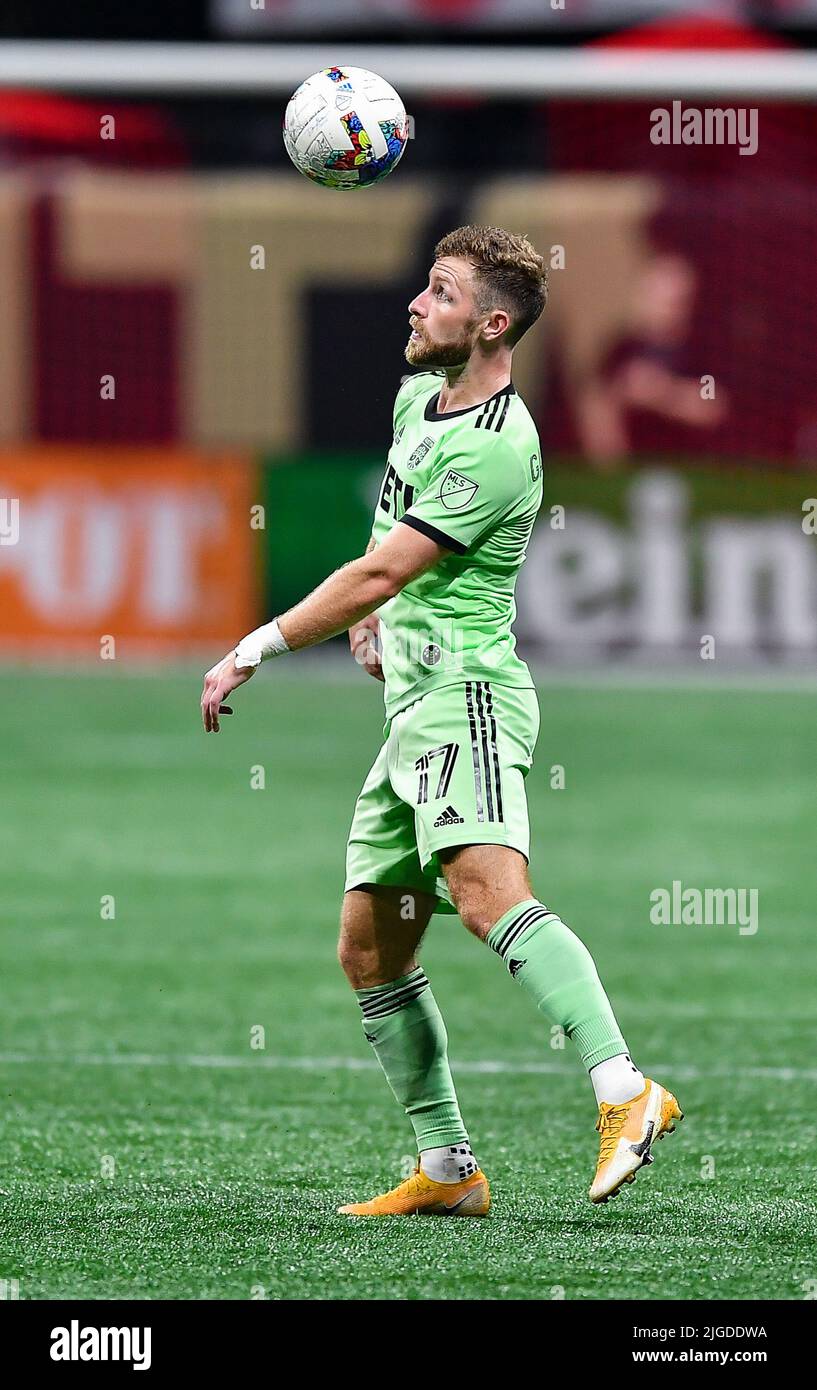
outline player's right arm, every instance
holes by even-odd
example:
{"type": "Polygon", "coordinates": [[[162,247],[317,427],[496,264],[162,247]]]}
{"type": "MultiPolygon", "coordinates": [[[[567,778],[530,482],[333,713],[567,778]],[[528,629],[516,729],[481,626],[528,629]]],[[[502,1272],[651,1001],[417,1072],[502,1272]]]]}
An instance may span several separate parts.
{"type": "MultiPolygon", "coordinates": [[[[352,626],[349,630],[350,647],[355,660],[370,675],[382,682],[385,681],[378,642],[380,623],[378,613],[374,612],[352,626]]],[[[371,537],[364,553],[368,554],[374,549],[376,541],[371,537]]]]}
{"type": "Polygon", "coordinates": [[[335,571],[299,603],[276,619],[249,634],[206,674],[201,701],[203,724],[207,732],[219,732],[219,714],[232,712],[223,702],[229,694],[247,679],[265,658],[315,645],[354,627],[402,590],[405,586],[438,563],[446,550],[432,539],[398,523],[373,550],[335,571]]]}

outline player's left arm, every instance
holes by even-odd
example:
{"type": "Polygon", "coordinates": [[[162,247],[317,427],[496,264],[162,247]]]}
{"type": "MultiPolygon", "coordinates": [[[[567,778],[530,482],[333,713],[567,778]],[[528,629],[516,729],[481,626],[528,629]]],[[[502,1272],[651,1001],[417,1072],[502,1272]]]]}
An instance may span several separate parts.
{"type": "Polygon", "coordinates": [[[201,701],[202,718],[206,732],[219,732],[219,714],[233,712],[222,703],[231,692],[250,678],[262,660],[287,650],[296,650],[315,645],[346,630],[367,616],[450,553],[443,545],[407,525],[397,524],[379,545],[331,574],[303,600],[273,621],[242,639],[238,646],[206,673],[201,701]]]}

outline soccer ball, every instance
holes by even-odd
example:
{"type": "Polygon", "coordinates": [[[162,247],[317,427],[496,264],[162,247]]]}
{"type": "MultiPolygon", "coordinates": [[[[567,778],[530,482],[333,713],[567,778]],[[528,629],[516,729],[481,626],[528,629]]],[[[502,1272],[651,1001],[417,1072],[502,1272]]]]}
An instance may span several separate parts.
{"type": "Polygon", "coordinates": [[[398,93],[377,74],[358,67],[330,67],[310,76],[296,89],[288,104],[283,123],[283,137],[286,150],[295,167],[307,177],[326,187],[340,189],[356,189],[370,185],[386,177],[394,168],[403,154],[408,136],[406,112],[398,93]]]}

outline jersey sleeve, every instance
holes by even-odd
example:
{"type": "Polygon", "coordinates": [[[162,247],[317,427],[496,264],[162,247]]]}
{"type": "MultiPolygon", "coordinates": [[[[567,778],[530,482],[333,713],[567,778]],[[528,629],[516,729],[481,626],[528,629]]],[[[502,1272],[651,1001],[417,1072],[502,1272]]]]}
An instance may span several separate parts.
{"type": "Polygon", "coordinates": [[[451,442],[451,446],[435,464],[426,486],[400,520],[459,555],[465,554],[487,532],[501,522],[523,495],[525,483],[521,462],[516,452],[501,439],[484,431],[474,429],[451,442]]]}

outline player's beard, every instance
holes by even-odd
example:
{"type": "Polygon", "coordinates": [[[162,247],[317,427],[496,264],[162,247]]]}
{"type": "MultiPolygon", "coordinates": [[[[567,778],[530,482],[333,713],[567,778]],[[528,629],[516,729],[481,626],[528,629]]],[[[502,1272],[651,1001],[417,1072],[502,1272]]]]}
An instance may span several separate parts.
{"type": "Polygon", "coordinates": [[[418,342],[410,338],[406,345],[404,355],[409,365],[433,368],[452,368],[463,366],[469,359],[473,350],[472,325],[468,325],[462,331],[460,337],[443,345],[430,338],[422,328],[417,329],[421,336],[418,342]]]}

